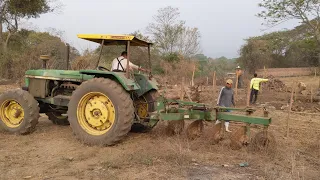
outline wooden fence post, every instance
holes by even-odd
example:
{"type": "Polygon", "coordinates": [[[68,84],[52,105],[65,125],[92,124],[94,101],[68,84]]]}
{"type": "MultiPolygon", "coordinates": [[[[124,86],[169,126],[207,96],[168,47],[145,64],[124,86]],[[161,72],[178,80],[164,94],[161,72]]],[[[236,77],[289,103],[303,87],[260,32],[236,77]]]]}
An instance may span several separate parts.
{"type": "Polygon", "coordinates": [[[168,77],[168,70],[166,66],[165,68],[165,91],[167,91],[168,77]]]}
{"type": "Polygon", "coordinates": [[[311,85],[311,103],[313,103],[313,87],[311,85]]]}
{"type": "Polygon", "coordinates": [[[191,86],[193,87],[194,86],[194,82],[195,70],[196,66],[194,65],[192,77],[191,86]]]}
{"type": "Polygon", "coordinates": [[[184,88],[184,83],[185,79],[186,78],[182,77],[181,88],[180,100],[183,101],[185,93],[184,88]]]}
{"type": "MultiPolygon", "coordinates": [[[[262,84],[261,83],[259,92],[261,92],[262,94],[264,87],[263,89],[264,84],[262,84]]],[[[266,69],[264,65],[263,78],[267,77],[266,76],[266,69]]]]}
{"type": "Polygon", "coordinates": [[[294,83],[294,89],[293,87],[294,91],[294,101],[297,101],[297,83],[294,83]]]}
{"type": "MultiPolygon", "coordinates": [[[[289,128],[290,114],[292,108],[293,100],[294,91],[296,91],[295,87],[294,89],[292,89],[290,100],[290,103],[288,111],[287,122],[286,133],[286,137],[289,137],[289,128]]],[[[294,84],[296,84],[295,82],[294,84]]]]}
{"type": "Polygon", "coordinates": [[[249,79],[248,81],[247,85],[248,83],[247,92],[247,103],[246,104],[248,108],[250,105],[250,92],[251,94],[250,87],[251,82],[249,79]]]}
{"type": "Polygon", "coordinates": [[[213,91],[213,100],[215,100],[216,92],[216,73],[214,70],[213,75],[213,87],[212,85],[213,91]]]}
{"type": "Polygon", "coordinates": [[[236,83],[235,92],[236,96],[235,98],[237,101],[238,93],[238,81],[239,77],[237,72],[236,77],[236,83]]]}

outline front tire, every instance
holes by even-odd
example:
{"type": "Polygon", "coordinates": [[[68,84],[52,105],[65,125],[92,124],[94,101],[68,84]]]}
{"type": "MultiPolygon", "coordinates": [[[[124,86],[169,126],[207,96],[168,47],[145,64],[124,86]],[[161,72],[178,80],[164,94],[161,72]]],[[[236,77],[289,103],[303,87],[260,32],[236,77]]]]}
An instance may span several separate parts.
{"type": "Polygon", "coordinates": [[[26,91],[19,89],[10,91],[3,93],[0,97],[0,127],[7,132],[21,134],[26,134],[30,133],[34,131],[35,127],[38,123],[39,115],[39,108],[38,103],[31,94],[26,91]]]}
{"type": "Polygon", "coordinates": [[[117,83],[109,79],[99,78],[95,78],[82,83],[72,94],[68,107],[68,114],[70,125],[78,139],[86,144],[93,145],[113,145],[123,139],[125,135],[129,132],[134,118],[134,110],[133,103],[128,93],[117,83]]]}

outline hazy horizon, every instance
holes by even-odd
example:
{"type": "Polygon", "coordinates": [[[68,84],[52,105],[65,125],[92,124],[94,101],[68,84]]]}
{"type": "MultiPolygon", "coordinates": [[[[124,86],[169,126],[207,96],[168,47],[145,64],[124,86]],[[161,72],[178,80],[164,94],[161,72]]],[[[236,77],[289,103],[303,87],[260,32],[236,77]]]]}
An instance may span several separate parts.
{"type": "Polygon", "coordinates": [[[125,0],[110,1],[92,0],[90,2],[83,0],[71,0],[62,2],[64,6],[60,13],[53,13],[41,15],[39,19],[32,19],[28,21],[39,30],[44,31],[48,28],[54,28],[63,32],[63,39],[67,42],[74,46],[81,52],[88,48],[91,49],[96,48],[98,44],[77,38],[77,34],[95,33],[100,34],[128,34],[138,30],[145,34],[145,29],[149,23],[153,21],[152,16],[156,15],[158,9],[168,6],[179,8],[180,14],[180,19],[186,21],[186,25],[190,27],[197,27],[201,35],[201,45],[202,53],[209,57],[215,58],[223,56],[230,58],[238,57],[238,51],[246,38],[253,36],[258,36],[265,33],[283,29],[284,28],[292,28],[298,24],[295,22],[288,22],[279,26],[263,31],[266,27],[262,25],[263,20],[255,16],[261,10],[258,6],[259,0],[242,1],[236,0],[223,1],[215,2],[207,0],[190,1],[174,0],[164,0],[157,2],[142,0],[133,1],[125,0]]]}

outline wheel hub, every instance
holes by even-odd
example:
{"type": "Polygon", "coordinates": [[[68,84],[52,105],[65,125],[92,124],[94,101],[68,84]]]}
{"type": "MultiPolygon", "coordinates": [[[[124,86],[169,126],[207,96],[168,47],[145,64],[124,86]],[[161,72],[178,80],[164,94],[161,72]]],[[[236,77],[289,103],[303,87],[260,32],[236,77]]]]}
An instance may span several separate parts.
{"type": "Polygon", "coordinates": [[[91,134],[95,135],[99,135],[104,133],[108,131],[110,129],[114,122],[115,118],[115,109],[112,103],[109,98],[105,95],[101,93],[96,92],[92,92],[85,95],[80,101],[78,105],[78,120],[80,124],[85,130],[91,134]]]}
{"type": "Polygon", "coordinates": [[[3,103],[2,104],[0,110],[1,108],[1,118],[6,125],[10,127],[18,127],[21,123],[24,117],[24,111],[21,105],[15,101],[13,100],[8,100],[3,103]]]}
{"type": "MultiPolygon", "coordinates": [[[[100,96],[94,96],[93,98],[89,100],[89,103],[87,103],[85,111],[85,115],[88,122],[92,127],[99,127],[106,123],[108,120],[108,111],[109,111],[104,101],[103,102],[104,98],[100,96]]],[[[108,128],[109,126],[109,124],[105,125],[107,126],[103,126],[103,128],[108,128]]]]}
{"type": "Polygon", "coordinates": [[[20,117],[20,116],[22,112],[20,109],[15,108],[15,112],[14,117],[16,118],[20,117]]]}

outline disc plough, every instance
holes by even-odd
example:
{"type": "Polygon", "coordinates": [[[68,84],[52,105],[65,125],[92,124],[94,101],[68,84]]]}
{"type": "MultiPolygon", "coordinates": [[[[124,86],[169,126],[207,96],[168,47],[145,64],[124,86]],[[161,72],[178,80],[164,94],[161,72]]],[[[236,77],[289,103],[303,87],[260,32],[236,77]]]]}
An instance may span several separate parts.
{"type": "Polygon", "coordinates": [[[253,114],[256,110],[252,108],[237,108],[213,107],[200,103],[189,102],[176,100],[167,99],[161,96],[156,100],[156,111],[150,114],[149,126],[155,126],[159,120],[167,121],[167,131],[170,135],[183,133],[184,129],[187,137],[191,140],[201,136],[203,132],[205,122],[213,122],[214,124],[213,130],[210,133],[212,137],[211,140],[214,144],[218,143],[225,137],[224,122],[227,120],[242,125],[238,129],[232,132],[230,136],[231,143],[230,145],[232,149],[239,149],[244,146],[251,144],[253,144],[260,149],[268,147],[270,143],[274,143],[274,138],[272,134],[268,132],[268,128],[271,122],[271,118],[268,115],[268,111],[264,108],[264,117],[253,116],[253,114]],[[251,128],[256,127],[262,127],[263,130],[251,138],[251,128]],[[185,129],[185,120],[190,120],[192,121],[185,129]],[[220,123],[215,123],[218,119],[220,123]]]}

